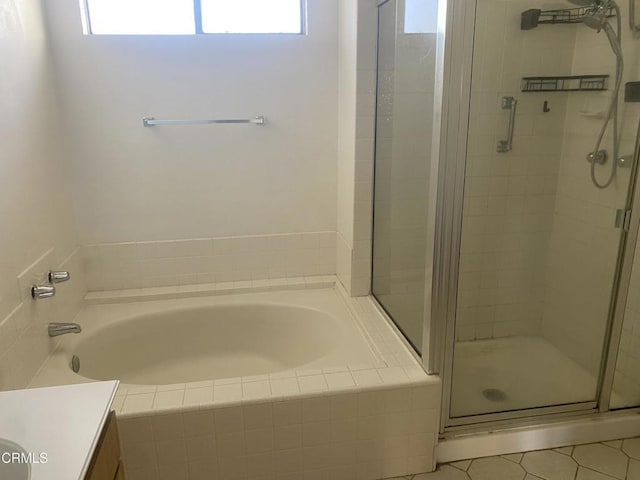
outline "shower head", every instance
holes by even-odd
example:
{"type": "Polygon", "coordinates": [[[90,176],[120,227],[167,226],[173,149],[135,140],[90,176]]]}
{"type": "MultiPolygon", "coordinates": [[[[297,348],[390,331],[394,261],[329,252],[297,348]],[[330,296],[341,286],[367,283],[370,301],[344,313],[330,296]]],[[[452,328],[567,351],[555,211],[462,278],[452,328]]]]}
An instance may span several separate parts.
{"type": "Polygon", "coordinates": [[[568,0],[573,4],[585,7],[587,11],[581,21],[587,26],[598,31],[602,30],[607,21],[607,17],[611,8],[617,6],[614,0],[568,0]]]}

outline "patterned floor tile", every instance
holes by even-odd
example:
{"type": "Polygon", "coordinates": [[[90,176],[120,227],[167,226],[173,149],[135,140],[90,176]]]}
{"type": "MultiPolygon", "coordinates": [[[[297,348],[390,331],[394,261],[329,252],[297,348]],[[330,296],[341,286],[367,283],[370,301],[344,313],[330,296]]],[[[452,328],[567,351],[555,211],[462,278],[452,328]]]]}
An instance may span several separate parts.
{"type": "Polygon", "coordinates": [[[640,460],[630,459],[628,469],[626,480],[640,480],[640,460]]]}
{"type": "Polygon", "coordinates": [[[500,457],[489,457],[473,460],[473,461],[467,472],[472,480],[523,480],[526,473],[520,465],[500,457]]]}
{"type": "Polygon", "coordinates": [[[622,443],[622,448],[621,446],[622,451],[628,455],[628,456],[637,460],[640,460],[640,438],[633,438],[631,439],[625,439],[622,443]]]}
{"type": "Polygon", "coordinates": [[[551,450],[545,450],[525,453],[522,463],[527,472],[544,479],[549,480],[573,480],[577,469],[577,464],[571,457],[551,450]]]}
{"type": "Polygon", "coordinates": [[[466,472],[471,464],[472,460],[461,460],[463,461],[454,462],[450,463],[450,465],[466,472]]]}
{"type": "Polygon", "coordinates": [[[459,461],[439,466],[435,472],[386,480],[640,480],[640,437],[632,439],[617,440],[577,446],[562,447],[555,449],[503,455],[498,457],[490,457],[459,461]]]}
{"type": "Polygon", "coordinates": [[[605,445],[612,447],[612,448],[621,449],[622,443],[624,441],[620,440],[612,440],[614,441],[610,441],[600,442],[603,443],[605,445]]]}
{"type": "Polygon", "coordinates": [[[470,480],[467,474],[459,469],[452,467],[448,465],[443,465],[438,467],[436,471],[431,473],[427,473],[416,475],[413,480],[470,480]]]}
{"type": "Polygon", "coordinates": [[[573,453],[573,458],[581,465],[596,471],[619,479],[624,480],[626,475],[628,459],[626,455],[619,450],[613,448],[602,444],[590,444],[584,445],[576,446],[573,453]]]}
{"type": "Polygon", "coordinates": [[[520,463],[522,459],[524,454],[522,453],[515,453],[513,454],[509,454],[501,455],[501,457],[511,461],[515,463],[520,463]]]}
{"type": "Polygon", "coordinates": [[[584,467],[580,466],[577,473],[576,480],[615,480],[614,477],[609,476],[584,467]]]}
{"type": "Polygon", "coordinates": [[[573,446],[568,446],[566,447],[562,447],[554,449],[553,450],[559,453],[571,456],[572,453],[574,448],[573,446]]]}

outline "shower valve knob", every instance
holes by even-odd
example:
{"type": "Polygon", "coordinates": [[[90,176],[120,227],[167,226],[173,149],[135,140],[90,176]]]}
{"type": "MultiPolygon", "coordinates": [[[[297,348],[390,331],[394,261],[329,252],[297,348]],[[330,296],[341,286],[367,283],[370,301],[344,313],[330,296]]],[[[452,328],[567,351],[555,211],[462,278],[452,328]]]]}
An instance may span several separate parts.
{"type": "Polygon", "coordinates": [[[64,282],[70,280],[70,273],[67,271],[50,271],[49,270],[48,277],[49,282],[53,284],[58,283],[64,282]]]}
{"type": "Polygon", "coordinates": [[[632,166],[633,160],[633,156],[631,155],[623,155],[618,158],[618,162],[617,163],[619,168],[629,168],[632,166]]]}
{"type": "Polygon", "coordinates": [[[607,159],[607,155],[606,150],[599,150],[596,152],[591,152],[587,155],[586,160],[590,163],[595,163],[599,165],[602,165],[606,163],[607,159]]]}
{"type": "Polygon", "coordinates": [[[33,284],[31,288],[31,295],[33,299],[41,299],[50,298],[55,295],[55,286],[51,285],[37,285],[33,284]]]}

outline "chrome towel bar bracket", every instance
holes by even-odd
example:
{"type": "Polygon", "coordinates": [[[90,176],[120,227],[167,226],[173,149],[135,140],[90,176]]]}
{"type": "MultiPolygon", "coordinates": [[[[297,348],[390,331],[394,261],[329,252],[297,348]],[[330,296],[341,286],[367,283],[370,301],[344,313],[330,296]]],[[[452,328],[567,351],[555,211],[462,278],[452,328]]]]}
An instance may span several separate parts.
{"type": "Polygon", "coordinates": [[[259,115],[251,119],[223,119],[179,120],[160,120],[153,117],[144,117],[142,120],[144,127],[158,126],[163,125],[193,125],[216,124],[242,124],[265,125],[266,121],[264,116],[259,115]]]}

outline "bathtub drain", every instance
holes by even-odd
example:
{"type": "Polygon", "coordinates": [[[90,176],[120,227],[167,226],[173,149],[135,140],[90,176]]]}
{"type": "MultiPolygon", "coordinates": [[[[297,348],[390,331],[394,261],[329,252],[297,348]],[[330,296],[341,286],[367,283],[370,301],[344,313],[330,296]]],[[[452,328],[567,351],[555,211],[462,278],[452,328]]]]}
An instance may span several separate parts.
{"type": "Polygon", "coordinates": [[[491,388],[489,388],[482,391],[482,395],[487,399],[491,401],[498,402],[504,402],[507,398],[507,394],[503,390],[491,388]]]}
{"type": "Polygon", "coordinates": [[[80,361],[78,356],[74,355],[73,355],[71,363],[71,367],[73,371],[73,372],[78,373],[80,369],[80,361]]]}

